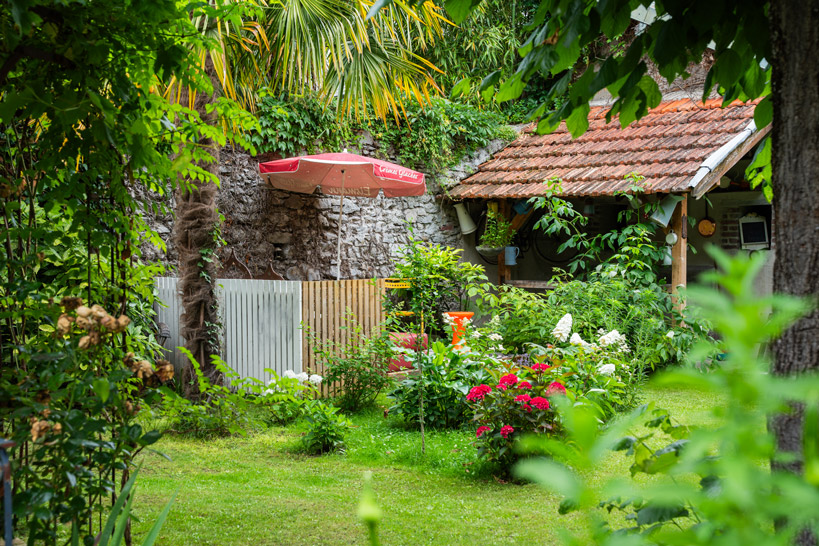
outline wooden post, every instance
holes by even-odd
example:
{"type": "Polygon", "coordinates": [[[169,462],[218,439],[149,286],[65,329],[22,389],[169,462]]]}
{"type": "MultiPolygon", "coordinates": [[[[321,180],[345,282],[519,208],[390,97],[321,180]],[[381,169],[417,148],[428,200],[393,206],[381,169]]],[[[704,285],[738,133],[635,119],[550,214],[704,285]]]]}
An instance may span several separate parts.
{"type": "Polygon", "coordinates": [[[683,194],[683,198],[677,205],[672,217],[671,226],[672,231],[677,235],[677,242],[673,246],[671,251],[672,257],[671,294],[673,294],[672,298],[675,303],[675,308],[681,312],[684,307],[684,302],[679,301],[676,296],[679,288],[687,286],[687,232],[688,228],[687,209],[687,200],[688,194],[683,194]]]}
{"type": "MultiPolygon", "coordinates": [[[[504,284],[507,280],[511,279],[511,267],[505,264],[505,253],[503,250],[498,257],[498,284],[504,284]]],[[[508,217],[509,211],[509,202],[505,199],[499,202],[498,212],[504,219],[508,217]]]]}

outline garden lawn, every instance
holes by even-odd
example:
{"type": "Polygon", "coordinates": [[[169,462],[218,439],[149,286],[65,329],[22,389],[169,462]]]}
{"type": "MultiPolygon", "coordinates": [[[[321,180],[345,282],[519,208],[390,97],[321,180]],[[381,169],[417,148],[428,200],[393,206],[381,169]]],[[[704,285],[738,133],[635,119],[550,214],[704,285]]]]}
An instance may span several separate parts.
{"type": "MultiPolygon", "coordinates": [[[[428,432],[426,457],[420,454],[420,433],[404,429],[395,418],[384,419],[381,409],[353,417],[356,427],[347,436],[347,453],[312,458],[295,452],[301,430],[297,427],[275,428],[243,438],[197,440],[167,436],[154,447],[171,459],[149,452],[140,458],[143,466],[137,483],[135,537],[144,536],[166,502],[177,492],[170,514],[157,544],[184,545],[260,545],[359,544],[367,542],[365,530],[355,515],[365,470],[373,471],[373,487],[384,516],[378,531],[383,545],[406,545],[551,544],[558,543],[561,528],[581,533],[584,523],[578,514],[561,516],[556,512],[560,499],[533,485],[507,484],[494,479],[487,467],[477,460],[471,442],[474,431],[428,432]]],[[[707,425],[712,422],[708,410],[723,399],[710,393],[647,386],[643,400],[668,409],[682,423],[707,425]]],[[[628,476],[629,461],[619,454],[612,454],[610,462],[586,478],[601,483],[614,476],[628,476]]]]}

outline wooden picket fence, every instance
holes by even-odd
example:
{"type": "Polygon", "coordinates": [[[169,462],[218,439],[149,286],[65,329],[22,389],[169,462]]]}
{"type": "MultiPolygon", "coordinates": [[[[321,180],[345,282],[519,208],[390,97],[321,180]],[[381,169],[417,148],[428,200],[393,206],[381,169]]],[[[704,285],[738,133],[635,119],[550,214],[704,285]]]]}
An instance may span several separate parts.
{"type": "MultiPolygon", "coordinates": [[[[367,280],[311,281],[302,282],[302,323],[303,327],[302,342],[302,365],[304,370],[324,376],[325,372],[324,363],[317,360],[314,350],[316,346],[332,341],[338,351],[343,352],[349,346],[359,341],[354,332],[356,325],[360,326],[362,335],[368,336],[383,323],[385,317],[382,305],[382,300],[385,290],[384,279],[367,280]]],[[[322,390],[325,395],[330,394],[336,386],[323,383],[322,390]]]]}

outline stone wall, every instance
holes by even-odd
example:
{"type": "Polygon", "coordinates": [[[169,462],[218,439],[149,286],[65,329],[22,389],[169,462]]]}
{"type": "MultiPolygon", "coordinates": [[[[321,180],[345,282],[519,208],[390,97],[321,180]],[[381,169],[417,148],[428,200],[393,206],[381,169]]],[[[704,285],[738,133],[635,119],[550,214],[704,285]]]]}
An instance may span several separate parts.
{"type": "MultiPolygon", "coordinates": [[[[428,192],[422,197],[378,198],[345,197],[343,215],[339,226],[339,198],[320,195],[307,195],[275,190],[261,181],[257,166],[259,160],[242,151],[227,148],[222,150],[220,164],[221,185],[218,198],[218,208],[224,216],[223,237],[227,243],[220,253],[223,261],[234,251],[238,259],[247,265],[255,277],[269,264],[288,280],[334,279],[336,274],[336,244],[340,226],[342,230],[341,259],[341,278],[367,278],[388,276],[392,270],[392,258],[407,236],[406,220],[412,221],[417,237],[440,244],[461,247],[461,235],[452,205],[437,198],[441,186],[461,180],[506,144],[498,139],[452,169],[436,177],[427,176],[428,192]]],[[[144,260],[164,262],[173,272],[177,258],[172,239],[173,219],[171,214],[155,214],[146,209],[145,214],[148,223],[168,245],[166,253],[148,244],[143,249],[144,260]]],[[[361,140],[363,149],[349,151],[374,156],[374,147],[366,136],[361,140]]],[[[173,210],[172,197],[166,197],[169,208],[173,210]]],[[[161,196],[153,195],[141,198],[159,200],[161,196]]]]}

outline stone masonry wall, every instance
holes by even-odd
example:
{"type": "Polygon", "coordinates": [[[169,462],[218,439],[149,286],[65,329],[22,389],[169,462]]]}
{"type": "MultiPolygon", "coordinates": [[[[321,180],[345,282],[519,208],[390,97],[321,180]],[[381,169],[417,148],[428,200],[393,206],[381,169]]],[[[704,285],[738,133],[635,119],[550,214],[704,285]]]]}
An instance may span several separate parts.
{"type": "MultiPolygon", "coordinates": [[[[247,265],[255,277],[269,264],[288,280],[311,280],[334,279],[336,274],[336,246],[339,227],[339,198],[314,194],[308,195],[276,190],[263,182],[258,173],[258,162],[267,158],[254,158],[245,152],[227,148],[222,150],[220,165],[221,185],[218,196],[218,208],[224,216],[223,237],[227,243],[219,255],[224,262],[233,250],[238,259],[247,265]]],[[[462,247],[457,218],[451,204],[444,204],[434,196],[440,193],[440,183],[449,184],[464,178],[506,144],[498,139],[452,169],[435,178],[427,176],[427,193],[420,197],[378,198],[345,197],[342,221],[341,278],[367,278],[388,276],[392,270],[392,257],[407,237],[406,220],[412,221],[417,236],[424,240],[455,247],[462,247]]],[[[177,257],[172,241],[173,219],[172,214],[154,215],[147,209],[145,213],[148,224],[157,231],[167,246],[167,253],[147,244],[143,249],[143,259],[162,262],[171,268],[169,274],[173,275],[177,257]]],[[[374,156],[375,148],[365,134],[361,150],[349,151],[374,156]]],[[[172,197],[168,197],[170,207],[173,211],[172,197]]]]}

